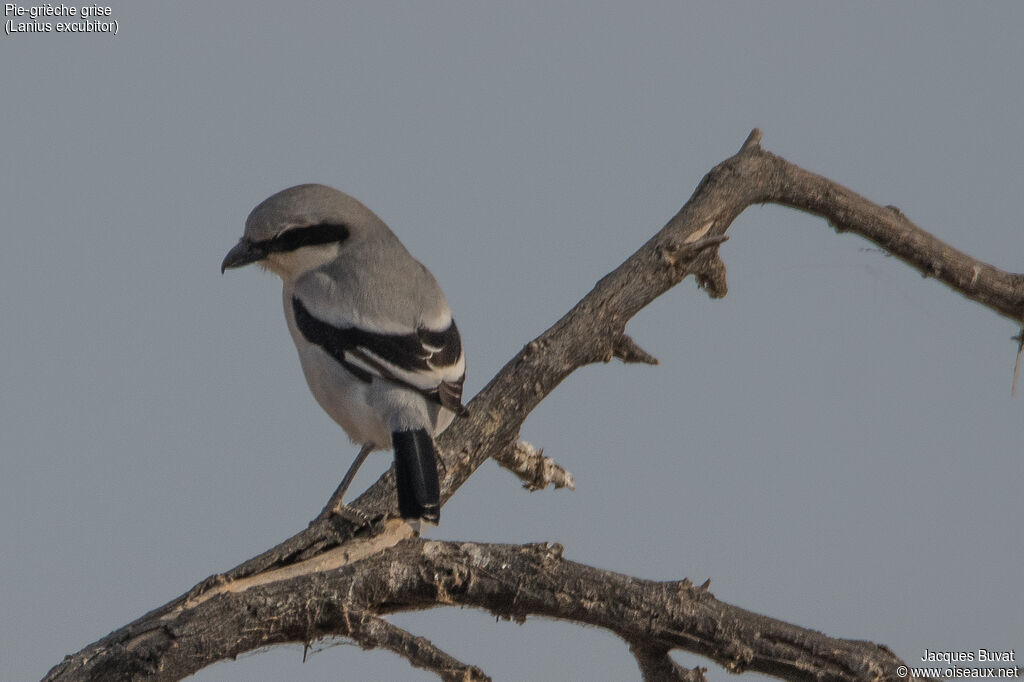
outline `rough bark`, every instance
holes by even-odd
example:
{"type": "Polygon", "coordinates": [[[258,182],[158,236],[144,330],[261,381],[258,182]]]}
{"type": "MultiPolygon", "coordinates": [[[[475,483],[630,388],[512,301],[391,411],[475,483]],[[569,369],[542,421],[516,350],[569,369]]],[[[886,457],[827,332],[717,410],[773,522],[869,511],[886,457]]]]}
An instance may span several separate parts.
{"type": "MultiPolygon", "coordinates": [[[[560,546],[517,546],[427,541],[414,537],[409,527],[397,519],[393,475],[389,471],[340,515],[319,515],[306,529],[260,555],[200,583],[189,592],[66,658],[49,672],[45,680],[179,679],[216,661],[279,642],[309,642],[332,635],[351,638],[362,646],[388,648],[447,679],[487,679],[482,670],[462,663],[428,643],[385,622],[381,615],[445,605],[474,606],[516,620],[536,615],[605,627],[626,640],[646,680],[703,680],[703,669],[684,670],[667,655],[674,648],[700,654],[735,672],[753,670],[793,680],[895,680],[900,661],[882,645],[833,638],[728,605],[688,581],[653,582],[616,574],[562,559],[560,546]]],[[[771,201],[820,216],[839,231],[859,234],[929,277],[1021,324],[1024,319],[1024,276],[1003,271],[963,254],[915,225],[895,207],[882,207],[827,179],[804,170],[760,147],[760,133],[754,130],[738,153],[709,171],[684,207],[630,258],[600,281],[571,311],[513,357],[469,405],[470,417],[457,420],[437,442],[445,462],[442,498],[446,501],[485,460],[515,452],[521,426],[533,408],[575,369],[598,361],[657,362],[623,332],[628,321],[649,302],[691,274],[713,298],[726,294],[725,267],[717,253],[730,224],[746,207],[771,201]]]]}

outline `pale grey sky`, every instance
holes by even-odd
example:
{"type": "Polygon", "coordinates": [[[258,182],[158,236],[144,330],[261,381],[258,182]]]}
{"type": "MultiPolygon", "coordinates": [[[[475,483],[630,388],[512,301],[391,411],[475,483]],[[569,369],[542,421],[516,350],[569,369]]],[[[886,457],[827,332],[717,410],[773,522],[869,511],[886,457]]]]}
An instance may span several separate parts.
{"type": "MultiPolygon", "coordinates": [[[[472,2],[304,3],[116,2],[119,35],[0,35],[4,77],[2,195],[3,384],[0,432],[0,680],[38,679],[62,657],[298,530],[318,511],[357,451],[310,397],[284,324],[277,279],[253,269],[220,277],[218,266],[255,203],[290,184],[322,181],[355,195],[380,214],[441,282],[459,321],[469,358],[468,396],[664,223],[712,166],[734,152],[754,125],[764,129],[764,147],[884,204],[895,204],[922,227],[1002,269],[1022,270],[1024,247],[1018,204],[1024,168],[1022,5],[1017,2],[955,3],[476,3],[472,2]]],[[[721,600],[837,636],[883,642],[908,661],[932,650],[1014,649],[1024,655],[1024,591],[1020,590],[1024,400],[1009,398],[1015,326],[820,221],[776,206],[743,213],[721,253],[729,269],[729,296],[712,302],[689,280],[642,312],[628,331],[662,362],[658,367],[602,365],[573,374],[528,420],[522,435],[575,473],[578,491],[525,493],[511,475],[487,464],[446,507],[439,538],[508,542],[559,541],[571,559],[649,579],[706,579],[721,600]]],[[[476,611],[448,609],[392,619],[501,680],[638,679],[626,645],[602,631],[536,619],[519,626],[476,611]]],[[[196,680],[434,679],[391,654],[323,644],[304,664],[299,645],[275,648],[203,670],[196,680]]],[[[378,453],[355,484],[364,486],[387,465],[378,453]]],[[[719,680],[728,674],[701,658],[679,656],[719,680]]]]}

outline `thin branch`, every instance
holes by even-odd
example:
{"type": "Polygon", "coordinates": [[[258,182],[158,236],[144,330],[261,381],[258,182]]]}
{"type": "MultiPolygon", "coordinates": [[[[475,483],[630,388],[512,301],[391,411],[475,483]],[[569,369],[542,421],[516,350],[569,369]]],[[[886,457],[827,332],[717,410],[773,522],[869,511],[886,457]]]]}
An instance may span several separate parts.
{"type": "Polygon", "coordinates": [[[671,659],[668,649],[662,648],[654,648],[638,644],[631,644],[630,649],[637,661],[640,668],[644,682],[707,682],[705,675],[706,668],[699,667],[692,669],[684,668],[671,659]]]}
{"type": "Polygon", "coordinates": [[[1011,389],[1011,398],[1015,396],[1016,388],[1018,380],[1021,362],[1021,358],[1024,353],[1024,327],[1022,327],[1018,335],[1011,338],[1018,343],[1018,347],[1013,374],[1013,377],[1011,389]]]}
{"type": "Polygon", "coordinates": [[[566,487],[571,490],[575,490],[574,478],[570,472],[560,466],[552,458],[544,456],[543,449],[538,450],[526,441],[518,440],[513,447],[495,456],[495,460],[504,468],[512,472],[524,482],[524,487],[531,491],[541,490],[550,485],[557,489],[566,487]]]}
{"type": "Polygon", "coordinates": [[[740,148],[740,153],[759,149],[762,141],[762,133],[758,128],[754,128],[748,135],[748,136],[740,148]]]}
{"type": "Polygon", "coordinates": [[[623,334],[614,341],[612,351],[613,356],[625,363],[642,363],[652,365],[658,365],[658,359],[639,346],[630,336],[623,334]]]}
{"type": "Polygon", "coordinates": [[[383,648],[391,651],[407,659],[413,666],[431,671],[447,682],[489,682],[491,678],[478,668],[464,664],[440,649],[423,637],[418,637],[382,619],[363,612],[358,618],[352,621],[352,626],[347,634],[365,649],[383,648]]]}
{"type": "Polygon", "coordinates": [[[764,200],[800,209],[824,218],[839,232],[853,232],[871,241],[920,272],[922,276],[935,278],[967,298],[981,304],[1019,324],[1024,322],[1024,275],[1006,272],[956,249],[917,226],[896,207],[878,205],[824,177],[804,170],[769,152],[759,151],[750,161],[757,166],[756,172],[773,180],[764,184],[764,200]]]}

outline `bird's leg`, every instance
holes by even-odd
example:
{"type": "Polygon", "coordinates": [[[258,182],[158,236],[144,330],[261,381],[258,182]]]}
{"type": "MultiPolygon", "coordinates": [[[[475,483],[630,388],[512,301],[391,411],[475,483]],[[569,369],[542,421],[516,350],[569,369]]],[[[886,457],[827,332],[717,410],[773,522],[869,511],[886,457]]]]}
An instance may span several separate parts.
{"type": "Polygon", "coordinates": [[[369,525],[369,520],[363,514],[352,508],[347,507],[343,502],[343,497],[359,469],[374,448],[372,444],[367,444],[362,447],[337,488],[317,518],[319,520],[328,517],[333,514],[343,515],[347,512],[355,516],[365,525],[369,525]]]}

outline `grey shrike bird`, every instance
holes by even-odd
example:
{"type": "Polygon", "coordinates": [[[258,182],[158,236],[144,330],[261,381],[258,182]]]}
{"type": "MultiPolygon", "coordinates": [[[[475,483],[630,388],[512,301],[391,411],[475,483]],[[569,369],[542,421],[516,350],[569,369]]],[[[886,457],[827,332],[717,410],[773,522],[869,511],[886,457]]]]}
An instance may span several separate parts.
{"type": "Polygon", "coordinates": [[[358,200],[326,185],[306,184],[283,190],[260,203],[247,218],[242,239],[224,258],[221,271],[256,263],[282,278],[285,315],[308,385],[318,403],[362,449],[334,498],[339,501],[360,463],[371,450],[393,448],[400,515],[406,519],[439,522],[440,495],[434,437],[466,410],[461,401],[466,366],[460,336],[442,291],[430,272],[412,257],[386,224],[358,200]]]}

